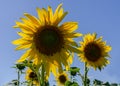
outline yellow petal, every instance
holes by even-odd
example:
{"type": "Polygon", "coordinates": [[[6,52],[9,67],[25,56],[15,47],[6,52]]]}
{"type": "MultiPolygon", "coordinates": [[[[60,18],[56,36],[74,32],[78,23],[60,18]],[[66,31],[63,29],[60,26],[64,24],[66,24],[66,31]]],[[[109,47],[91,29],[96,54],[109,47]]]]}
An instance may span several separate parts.
{"type": "Polygon", "coordinates": [[[43,9],[37,8],[36,8],[38,15],[38,17],[41,23],[41,25],[44,25],[45,23],[45,15],[43,14],[46,14],[43,9]]]}
{"type": "Polygon", "coordinates": [[[61,5],[57,5],[59,6],[57,7],[53,16],[54,17],[53,22],[54,25],[56,25],[64,18],[67,13],[66,11],[63,15],[62,11],[64,10],[61,10],[62,4],[59,4],[61,5]],[[59,12],[60,10],[60,14],[59,12]]]}
{"type": "Polygon", "coordinates": [[[29,55],[31,51],[30,49],[26,51],[20,58],[17,62],[23,62],[29,55]]]}
{"type": "Polygon", "coordinates": [[[68,13],[69,12],[65,12],[65,13],[59,15],[57,19],[55,19],[57,20],[53,22],[54,25],[58,25],[68,13]]]}
{"type": "Polygon", "coordinates": [[[67,63],[67,59],[70,57],[64,52],[61,52],[60,57],[61,62],[65,67],[66,68],[70,67],[69,66],[68,61],[67,63]]]}
{"type": "Polygon", "coordinates": [[[30,61],[36,58],[36,53],[33,48],[32,50],[31,48],[31,52],[30,55],[28,59],[28,61],[30,61]]]}
{"type": "Polygon", "coordinates": [[[31,27],[30,27],[27,25],[20,22],[16,22],[16,25],[20,28],[33,33],[34,32],[32,27],[32,30],[31,27]]]}
{"type": "Polygon", "coordinates": [[[69,12],[64,12],[63,8],[61,8],[58,13],[58,17],[57,15],[56,19],[56,21],[54,17],[53,25],[55,25],[55,26],[59,24],[68,13],[69,12]]]}
{"type": "Polygon", "coordinates": [[[65,42],[66,44],[70,44],[70,45],[78,47],[78,45],[74,40],[70,39],[66,39],[65,42]]]}
{"type": "Polygon", "coordinates": [[[102,36],[97,39],[96,40],[97,43],[101,42],[103,37],[102,36]]]}
{"type": "Polygon", "coordinates": [[[70,34],[65,34],[64,37],[67,38],[74,38],[82,36],[82,34],[80,33],[68,33],[70,34]]]}
{"type": "Polygon", "coordinates": [[[80,53],[80,50],[76,48],[69,45],[67,45],[65,46],[67,50],[72,51],[70,52],[80,53]]]}
{"type": "Polygon", "coordinates": [[[48,13],[48,11],[44,8],[42,8],[42,11],[44,18],[45,25],[49,25],[50,24],[49,20],[50,20],[48,13]]]}
{"type": "Polygon", "coordinates": [[[58,75],[57,74],[56,70],[57,70],[55,65],[51,64],[51,70],[54,76],[58,75]]]}
{"type": "Polygon", "coordinates": [[[23,33],[24,32],[17,32],[18,35],[24,38],[32,38],[32,35],[23,33]]]}
{"type": "Polygon", "coordinates": [[[27,13],[24,13],[24,14],[27,18],[31,20],[32,24],[33,22],[38,28],[40,24],[40,23],[37,18],[27,13]]]}
{"type": "Polygon", "coordinates": [[[78,23],[76,22],[66,22],[62,24],[59,28],[60,30],[72,32],[76,30],[78,27],[78,23]]]}
{"type": "Polygon", "coordinates": [[[21,50],[29,48],[33,45],[32,44],[29,44],[25,45],[21,45],[17,46],[15,50],[21,50]]]}
{"type": "Polygon", "coordinates": [[[59,4],[55,11],[54,15],[55,21],[58,17],[58,13],[62,6],[62,4],[59,4]]]}
{"type": "Polygon", "coordinates": [[[112,50],[112,47],[110,46],[105,46],[105,52],[108,52],[112,50]]]}
{"type": "Polygon", "coordinates": [[[48,7],[48,16],[50,24],[52,23],[53,17],[53,12],[51,7],[49,5],[48,7]]]}
{"type": "Polygon", "coordinates": [[[73,57],[71,55],[68,59],[69,63],[72,64],[73,62],[73,57]]]}
{"type": "Polygon", "coordinates": [[[21,38],[13,41],[12,40],[12,44],[18,45],[23,44],[24,45],[32,43],[28,41],[21,38]]]}
{"type": "Polygon", "coordinates": [[[55,11],[54,15],[57,15],[62,6],[62,2],[61,4],[59,4],[55,11]]]}
{"type": "Polygon", "coordinates": [[[23,22],[25,24],[31,28],[29,29],[32,29],[35,33],[36,31],[35,24],[30,20],[29,20],[25,18],[20,18],[23,22]]]}

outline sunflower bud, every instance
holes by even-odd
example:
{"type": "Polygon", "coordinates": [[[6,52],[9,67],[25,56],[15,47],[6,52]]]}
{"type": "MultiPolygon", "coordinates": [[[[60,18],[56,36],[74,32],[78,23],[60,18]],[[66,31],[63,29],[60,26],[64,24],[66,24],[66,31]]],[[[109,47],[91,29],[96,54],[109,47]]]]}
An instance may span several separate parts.
{"type": "Polygon", "coordinates": [[[76,76],[77,74],[78,71],[79,73],[80,68],[75,67],[71,67],[70,69],[70,73],[72,76],[76,76]]]}

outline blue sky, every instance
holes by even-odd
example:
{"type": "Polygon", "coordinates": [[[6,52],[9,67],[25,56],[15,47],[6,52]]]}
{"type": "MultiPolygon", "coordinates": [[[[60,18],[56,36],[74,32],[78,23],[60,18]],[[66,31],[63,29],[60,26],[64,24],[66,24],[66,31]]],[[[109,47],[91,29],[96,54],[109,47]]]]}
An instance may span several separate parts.
{"type": "MultiPolygon", "coordinates": [[[[112,50],[110,53],[111,58],[109,59],[111,63],[100,72],[101,71],[94,71],[92,68],[89,72],[89,74],[88,74],[91,79],[99,79],[103,81],[107,81],[120,83],[120,68],[119,70],[120,61],[119,63],[120,57],[119,51],[120,47],[120,38],[119,40],[120,34],[119,35],[120,29],[120,4],[120,0],[80,0],[76,1],[70,0],[2,0],[4,1],[0,1],[0,86],[1,86],[10,81],[13,79],[16,79],[17,75],[16,77],[17,74],[15,70],[11,68],[14,64],[17,59],[21,56],[23,52],[21,51],[14,51],[15,46],[11,44],[11,41],[16,39],[19,38],[17,34],[16,35],[17,30],[11,27],[15,25],[15,21],[19,21],[19,17],[23,17],[23,13],[26,12],[31,14],[37,17],[36,8],[37,7],[43,8],[41,7],[47,8],[48,4],[49,5],[54,9],[56,8],[58,4],[63,3],[63,6],[64,10],[69,12],[69,13],[65,18],[63,21],[63,22],[68,21],[77,21],[79,24],[79,29],[76,31],[83,33],[83,34],[96,32],[98,34],[98,38],[99,36],[103,36],[103,40],[107,41],[107,45],[108,44],[112,46],[112,50]]],[[[72,66],[76,66],[81,68],[81,72],[84,72],[82,71],[83,67],[83,63],[79,62],[77,58],[77,56],[75,56],[75,59],[72,66]]],[[[53,84],[54,82],[54,78],[51,82],[53,84]]],[[[77,43],[79,40],[80,39],[76,39],[77,43]]],[[[53,75],[49,78],[52,79],[53,75]]]]}

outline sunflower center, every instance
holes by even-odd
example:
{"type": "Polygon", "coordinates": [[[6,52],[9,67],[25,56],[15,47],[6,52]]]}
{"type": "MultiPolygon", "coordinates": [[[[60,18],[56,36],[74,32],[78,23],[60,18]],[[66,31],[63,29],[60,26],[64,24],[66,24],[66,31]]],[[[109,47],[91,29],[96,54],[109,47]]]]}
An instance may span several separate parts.
{"type": "Polygon", "coordinates": [[[57,33],[53,30],[51,30],[47,29],[49,30],[46,29],[42,31],[41,34],[41,38],[40,36],[41,43],[44,47],[51,48],[57,45],[58,44],[59,36],[58,38],[57,33]]]}
{"type": "Polygon", "coordinates": [[[60,75],[59,78],[60,83],[64,84],[67,80],[65,75],[60,75]]]}
{"type": "Polygon", "coordinates": [[[89,61],[95,62],[96,61],[101,57],[102,53],[100,52],[102,52],[100,46],[99,48],[98,44],[94,43],[88,43],[90,44],[86,45],[85,50],[84,48],[85,56],[89,61]]]}
{"type": "Polygon", "coordinates": [[[29,78],[34,79],[38,78],[37,77],[37,76],[34,72],[30,72],[29,77],[29,78]]]}
{"type": "Polygon", "coordinates": [[[50,56],[56,53],[57,52],[59,52],[63,46],[64,41],[63,40],[63,35],[61,31],[56,27],[52,26],[43,26],[45,27],[41,27],[40,30],[39,29],[35,35],[34,40],[35,38],[35,42],[36,50],[37,48],[39,52],[48,56],[50,56]]]}

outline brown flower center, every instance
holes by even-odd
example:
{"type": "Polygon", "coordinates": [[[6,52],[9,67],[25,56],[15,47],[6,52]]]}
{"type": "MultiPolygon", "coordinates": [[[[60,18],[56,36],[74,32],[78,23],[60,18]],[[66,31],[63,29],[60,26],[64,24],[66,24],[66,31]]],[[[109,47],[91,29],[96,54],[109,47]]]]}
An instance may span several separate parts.
{"type": "Polygon", "coordinates": [[[62,32],[56,27],[52,26],[43,26],[45,27],[41,27],[35,34],[34,39],[36,48],[39,52],[48,56],[51,56],[56,53],[60,51],[63,46],[64,43],[63,36],[62,32]]]}
{"type": "Polygon", "coordinates": [[[37,77],[37,76],[34,72],[30,72],[29,77],[31,79],[36,79],[37,77]]]}
{"type": "Polygon", "coordinates": [[[99,48],[98,44],[94,43],[88,43],[85,47],[84,49],[85,57],[90,61],[94,62],[98,60],[102,55],[102,51],[100,47],[99,48]]]}
{"type": "Polygon", "coordinates": [[[60,75],[59,78],[60,83],[65,84],[65,83],[67,80],[66,76],[64,75],[60,75]]]}

